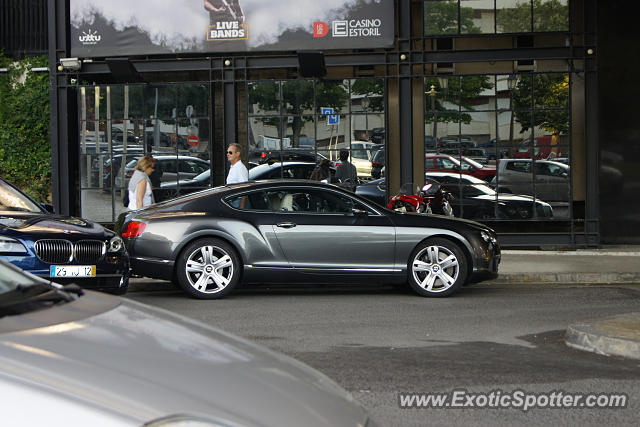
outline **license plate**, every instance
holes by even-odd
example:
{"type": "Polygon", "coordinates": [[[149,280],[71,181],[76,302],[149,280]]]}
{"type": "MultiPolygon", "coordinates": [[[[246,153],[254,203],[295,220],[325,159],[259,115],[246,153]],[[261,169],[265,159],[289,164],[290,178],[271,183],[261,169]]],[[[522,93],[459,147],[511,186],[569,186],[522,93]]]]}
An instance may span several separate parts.
{"type": "Polygon", "coordinates": [[[50,266],[50,277],[55,278],[69,278],[92,277],[96,277],[96,266],[94,265],[86,266],[50,266]]]}

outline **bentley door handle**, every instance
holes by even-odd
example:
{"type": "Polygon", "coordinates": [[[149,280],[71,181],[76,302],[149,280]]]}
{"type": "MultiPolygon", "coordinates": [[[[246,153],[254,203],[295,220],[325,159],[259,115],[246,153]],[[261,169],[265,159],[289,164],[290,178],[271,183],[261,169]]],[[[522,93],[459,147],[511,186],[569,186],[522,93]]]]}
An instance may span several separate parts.
{"type": "Polygon", "coordinates": [[[292,228],[296,226],[296,224],[291,222],[284,222],[280,223],[276,223],[277,227],[284,228],[292,228]]]}

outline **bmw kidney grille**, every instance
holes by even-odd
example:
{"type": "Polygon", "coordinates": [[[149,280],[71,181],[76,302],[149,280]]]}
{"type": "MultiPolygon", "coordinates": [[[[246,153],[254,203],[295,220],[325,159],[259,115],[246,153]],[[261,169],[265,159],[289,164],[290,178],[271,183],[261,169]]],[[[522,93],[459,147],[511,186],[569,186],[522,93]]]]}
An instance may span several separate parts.
{"type": "Polygon", "coordinates": [[[106,246],[104,242],[97,240],[84,240],[76,242],[74,246],[70,241],[61,239],[48,239],[44,240],[39,240],[35,242],[35,252],[38,258],[45,263],[54,264],[65,264],[71,262],[75,259],[78,264],[95,264],[103,257],[106,252],[106,246]]]}

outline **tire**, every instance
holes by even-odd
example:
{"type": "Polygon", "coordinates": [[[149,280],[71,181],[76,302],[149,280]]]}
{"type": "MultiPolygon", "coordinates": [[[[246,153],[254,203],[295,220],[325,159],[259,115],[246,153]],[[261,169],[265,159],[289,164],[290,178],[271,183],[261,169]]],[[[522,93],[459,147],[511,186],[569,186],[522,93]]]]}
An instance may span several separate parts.
{"type": "Polygon", "coordinates": [[[176,275],[181,288],[192,297],[199,299],[217,299],[225,296],[232,291],[239,281],[240,273],[240,262],[235,250],[228,244],[218,239],[212,238],[207,238],[192,242],[183,250],[178,259],[176,275]]]}
{"type": "Polygon", "coordinates": [[[128,290],[129,286],[129,277],[126,277],[125,281],[121,287],[115,288],[108,288],[104,290],[104,292],[113,295],[117,295],[121,296],[126,294],[128,290]]]}
{"type": "Polygon", "coordinates": [[[463,252],[458,245],[446,239],[440,238],[432,238],[418,245],[411,255],[408,265],[408,281],[413,290],[421,296],[436,297],[445,297],[452,294],[465,284],[467,277],[467,260],[463,252]]]}

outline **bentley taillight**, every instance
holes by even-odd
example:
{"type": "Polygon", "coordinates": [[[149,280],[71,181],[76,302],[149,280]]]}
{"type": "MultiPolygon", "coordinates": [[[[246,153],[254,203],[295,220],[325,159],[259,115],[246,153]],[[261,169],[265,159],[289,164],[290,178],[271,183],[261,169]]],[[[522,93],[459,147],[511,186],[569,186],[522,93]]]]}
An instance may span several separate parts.
{"type": "Polygon", "coordinates": [[[146,226],[146,224],[142,222],[136,221],[130,221],[127,225],[122,235],[124,237],[132,238],[140,236],[144,230],[146,226]]]}

